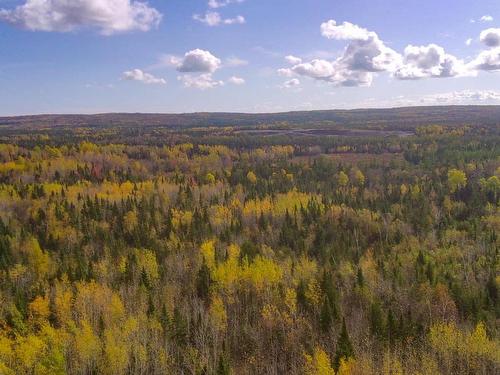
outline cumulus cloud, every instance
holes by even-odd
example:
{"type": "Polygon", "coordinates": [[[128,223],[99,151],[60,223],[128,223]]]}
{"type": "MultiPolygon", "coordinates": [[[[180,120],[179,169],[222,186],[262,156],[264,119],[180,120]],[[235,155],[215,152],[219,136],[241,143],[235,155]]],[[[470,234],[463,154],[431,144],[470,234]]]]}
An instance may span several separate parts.
{"type": "Polygon", "coordinates": [[[208,2],[208,6],[211,8],[215,9],[227,6],[228,5],[236,3],[242,3],[246,0],[209,0],[208,2]]]}
{"type": "MultiPolygon", "coordinates": [[[[161,66],[169,66],[174,67],[179,73],[185,73],[177,77],[180,82],[187,88],[193,88],[203,90],[209,89],[225,85],[224,81],[218,80],[213,77],[213,73],[222,68],[227,67],[235,67],[248,64],[248,62],[233,56],[226,59],[223,65],[221,60],[210,52],[206,50],[196,49],[188,52],[182,57],[167,55],[162,56],[161,61],[161,66]]],[[[245,79],[235,76],[231,76],[226,83],[237,85],[241,85],[245,83],[245,79]]]]}
{"type": "Polygon", "coordinates": [[[486,45],[488,47],[499,47],[500,45],[500,28],[488,28],[490,29],[483,30],[480,34],[480,41],[486,45]]]}
{"type": "Polygon", "coordinates": [[[177,71],[184,73],[212,73],[221,67],[221,60],[213,55],[208,51],[200,49],[196,49],[186,53],[182,59],[175,57],[170,57],[170,61],[172,65],[176,66],[177,71]]]}
{"type": "Polygon", "coordinates": [[[228,82],[235,85],[241,85],[245,84],[246,80],[240,77],[233,76],[229,78],[228,82]]]}
{"type": "Polygon", "coordinates": [[[291,88],[297,88],[301,83],[299,79],[295,78],[292,79],[284,82],[283,87],[284,88],[290,89],[291,88]]]}
{"type": "Polygon", "coordinates": [[[500,70],[500,47],[495,48],[484,51],[482,51],[470,64],[474,69],[488,71],[493,71],[500,70]]]}
{"type": "Polygon", "coordinates": [[[310,62],[297,64],[291,70],[295,73],[299,75],[307,76],[312,78],[328,80],[335,72],[334,64],[328,61],[319,59],[315,59],[310,62]]]}
{"type": "Polygon", "coordinates": [[[314,59],[308,62],[302,62],[302,60],[287,59],[293,66],[287,69],[279,69],[278,74],[286,76],[294,74],[328,82],[340,86],[369,86],[373,79],[373,72],[394,71],[396,67],[401,65],[402,57],[382,42],[376,33],[347,22],[340,24],[333,20],[321,24],[321,32],[324,37],[330,39],[350,41],[341,56],[334,60],[320,59],[314,59]]]}
{"type": "MultiPolygon", "coordinates": [[[[330,20],[321,24],[321,33],[325,38],[349,42],[340,56],[335,59],[314,59],[310,61],[295,61],[287,58],[287,62],[292,64],[292,68],[283,68],[278,70],[279,75],[290,77],[294,75],[304,76],[323,81],[339,86],[370,86],[375,75],[382,72],[390,73],[394,78],[404,80],[429,78],[466,76],[477,74],[471,65],[446,52],[443,48],[435,44],[430,44],[426,46],[407,46],[404,51],[400,53],[389,47],[379,37],[376,33],[349,22],[338,24],[335,20],[330,20]]],[[[490,56],[489,61],[495,60],[490,56]]],[[[492,36],[487,36],[491,41],[492,36]]]]}
{"type": "Polygon", "coordinates": [[[417,79],[435,77],[449,77],[464,76],[472,74],[464,62],[449,54],[447,54],[443,48],[435,44],[431,44],[427,46],[416,46],[410,45],[405,48],[404,53],[403,64],[394,72],[394,76],[399,79],[417,79]]]}
{"type": "Polygon", "coordinates": [[[84,28],[94,28],[104,35],[110,35],[118,33],[133,31],[147,31],[158,26],[162,18],[161,12],[149,6],[146,2],[130,0],[28,0],[23,4],[9,10],[0,9],[0,19],[18,27],[34,31],[59,32],[68,32],[84,28]]]}
{"type": "Polygon", "coordinates": [[[370,36],[366,39],[357,39],[350,42],[345,50],[343,55],[339,58],[338,62],[342,64],[346,69],[350,70],[371,72],[392,71],[401,64],[401,56],[396,52],[384,44],[375,33],[370,33],[370,36]]]}
{"type": "Polygon", "coordinates": [[[479,39],[488,49],[485,50],[479,53],[477,57],[469,64],[472,69],[487,71],[496,71],[500,70],[500,28],[489,28],[481,32],[479,39]]]}
{"type": "MultiPolygon", "coordinates": [[[[335,20],[331,20],[321,24],[321,31],[323,36],[329,39],[342,40],[347,40],[349,42],[342,55],[331,63],[330,69],[333,73],[326,80],[337,85],[346,86],[369,86],[373,79],[373,72],[394,71],[401,63],[402,58],[400,54],[385,45],[375,32],[371,31],[348,22],[337,24],[335,20]]],[[[323,67],[327,67],[326,61],[322,61],[323,67]]]]}
{"type": "Polygon", "coordinates": [[[468,38],[465,42],[466,45],[468,46],[472,45],[473,41],[473,40],[472,38],[468,38]]]}
{"type": "Polygon", "coordinates": [[[125,71],[122,76],[122,79],[125,80],[138,81],[147,84],[166,84],[166,80],[162,78],[158,78],[149,73],[147,73],[139,69],[134,69],[130,71],[125,71]]]}
{"type": "Polygon", "coordinates": [[[209,72],[204,74],[196,75],[187,75],[179,76],[177,80],[181,81],[186,88],[193,88],[203,90],[209,89],[224,85],[224,81],[215,80],[209,72]]]}
{"type": "Polygon", "coordinates": [[[289,56],[285,56],[285,59],[287,63],[294,65],[302,63],[302,59],[298,57],[291,55],[287,55],[289,56]]]}
{"type": "Polygon", "coordinates": [[[339,26],[335,20],[330,20],[326,22],[321,24],[321,32],[323,36],[329,39],[344,40],[367,40],[370,36],[376,34],[349,22],[344,22],[341,24],[339,26]]]}
{"type": "Polygon", "coordinates": [[[229,18],[225,19],[221,17],[221,16],[218,12],[210,11],[203,15],[194,14],[192,18],[211,27],[222,25],[244,24],[246,21],[243,16],[239,15],[234,18],[229,18]]]}
{"type": "Polygon", "coordinates": [[[293,70],[288,68],[281,68],[277,70],[278,75],[285,77],[292,77],[294,74],[293,70]]]}

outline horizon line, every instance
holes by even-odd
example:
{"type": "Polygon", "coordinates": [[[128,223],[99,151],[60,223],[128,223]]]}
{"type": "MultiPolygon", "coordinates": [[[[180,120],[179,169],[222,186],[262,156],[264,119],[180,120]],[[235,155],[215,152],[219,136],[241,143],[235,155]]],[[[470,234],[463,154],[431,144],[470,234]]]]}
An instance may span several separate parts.
{"type": "Polygon", "coordinates": [[[224,111],[203,111],[181,112],[122,112],[120,111],[79,113],[77,112],[60,113],[56,112],[43,112],[27,114],[20,114],[4,115],[0,114],[0,119],[5,118],[27,117],[44,116],[93,116],[116,115],[169,115],[176,116],[206,114],[211,114],[215,115],[220,114],[245,115],[273,115],[278,114],[301,113],[324,112],[343,111],[347,112],[352,111],[381,110],[415,109],[433,108],[460,107],[466,107],[470,108],[479,107],[500,107],[500,104],[442,104],[438,105],[426,105],[404,106],[382,107],[365,107],[343,108],[322,109],[296,110],[270,112],[224,111]]]}

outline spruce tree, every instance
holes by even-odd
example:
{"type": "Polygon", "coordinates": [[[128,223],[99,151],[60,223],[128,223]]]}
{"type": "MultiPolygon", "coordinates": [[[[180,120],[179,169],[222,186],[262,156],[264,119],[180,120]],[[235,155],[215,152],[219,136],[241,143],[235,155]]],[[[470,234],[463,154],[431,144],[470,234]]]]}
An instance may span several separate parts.
{"type": "Polygon", "coordinates": [[[227,344],[223,341],[222,347],[222,351],[219,356],[218,363],[216,371],[216,375],[229,375],[231,374],[231,370],[228,351],[227,344]]]}
{"type": "Polygon", "coordinates": [[[379,303],[373,303],[371,307],[370,313],[371,329],[371,333],[375,336],[382,338],[385,336],[385,326],[384,317],[383,317],[381,308],[379,303]]]}
{"type": "Polygon", "coordinates": [[[323,302],[320,314],[320,326],[323,332],[327,333],[330,329],[331,328],[333,323],[334,317],[332,306],[328,296],[326,296],[323,301],[323,302]]]}
{"type": "Polygon", "coordinates": [[[347,359],[355,356],[353,347],[348,334],[345,321],[345,318],[343,318],[341,333],[337,342],[337,346],[336,351],[334,363],[335,369],[337,371],[340,365],[341,359],[347,359]]]}
{"type": "Polygon", "coordinates": [[[199,298],[206,302],[210,301],[209,300],[210,287],[212,282],[210,271],[204,259],[203,262],[198,273],[196,282],[197,294],[199,298]]]}

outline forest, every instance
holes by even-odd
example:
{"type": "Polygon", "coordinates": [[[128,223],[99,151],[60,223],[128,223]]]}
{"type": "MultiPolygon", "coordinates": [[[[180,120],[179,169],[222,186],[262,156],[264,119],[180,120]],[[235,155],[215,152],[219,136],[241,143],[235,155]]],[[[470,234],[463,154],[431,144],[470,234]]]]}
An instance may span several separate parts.
{"type": "Polygon", "coordinates": [[[460,122],[460,114],[452,114],[453,121],[431,122],[413,119],[410,123],[374,122],[355,125],[324,118],[308,124],[290,122],[286,117],[274,122],[247,124],[213,123],[176,126],[154,123],[144,126],[90,124],[83,121],[36,124],[37,118],[0,122],[0,374],[89,375],[156,374],[229,375],[252,374],[367,375],[499,374],[500,368],[500,123],[460,122]]]}

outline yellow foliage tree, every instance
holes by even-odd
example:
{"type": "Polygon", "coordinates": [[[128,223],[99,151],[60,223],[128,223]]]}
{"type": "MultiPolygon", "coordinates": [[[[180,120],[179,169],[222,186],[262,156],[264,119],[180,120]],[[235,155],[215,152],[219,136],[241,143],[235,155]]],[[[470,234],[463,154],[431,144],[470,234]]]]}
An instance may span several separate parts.
{"type": "Polygon", "coordinates": [[[42,324],[48,320],[50,313],[49,302],[49,298],[47,297],[38,296],[29,304],[29,308],[30,316],[34,323],[38,324],[42,324]]]}
{"type": "Polygon", "coordinates": [[[120,375],[126,373],[126,370],[129,363],[129,349],[128,344],[118,329],[105,329],[104,348],[105,366],[104,373],[112,375],[120,375]]]}
{"type": "Polygon", "coordinates": [[[317,346],[314,350],[312,355],[304,354],[305,361],[303,370],[305,375],[335,375],[335,371],[331,366],[330,359],[327,353],[317,346]]]}
{"type": "Polygon", "coordinates": [[[33,238],[28,239],[24,245],[24,251],[26,255],[28,265],[34,273],[35,277],[39,280],[43,279],[47,275],[49,271],[50,263],[50,258],[48,254],[42,250],[37,239],[32,237],[33,238]]]}
{"type": "Polygon", "coordinates": [[[207,173],[205,177],[205,181],[206,183],[211,185],[215,184],[216,180],[215,176],[211,172],[207,173]]]}
{"type": "Polygon", "coordinates": [[[258,255],[251,264],[246,266],[244,264],[243,274],[243,278],[250,282],[253,287],[259,291],[273,286],[277,284],[281,280],[283,275],[283,271],[279,265],[270,259],[264,258],[258,255]]]}
{"type": "Polygon", "coordinates": [[[347,174],[345,172],[341,171],[338,175],[338,182],[341,187],[346,187],[349,182],[349,178],[347,174]]]}
{"type": "Polygon", "coordinates": [[[220,331],[225,331],[227,326],[227,315],[223,300],[218,296],[214,296],[212,300],[209,311],[212,323],[215,328],[220,331]]]}
{"type": "Polygon", "coordinates": [[[451,192],[454,192],[461,188],[465,187],[467,183],[467,178],[465,172],[462,171],[457,169],[450,169],[448,172],[448,182],[451,192]]]}
{"type": "Polygon", "coordinates": [[[201,253],[208,267],[212,270],[215,268],[215,241],[213,240],[208,240],[203,242],[200,248],[201,253]]]}
{"type": "Polygon", "coordinates": [[[355,369],[356,363],[355,359],[351,357],[351,358],[347,359],[345,358],[341,358],[340,361],[339,367],[337,371],[337,375],[349,375],[353,374],[355,369]]]}
{"type": "Polygon", "coordinates": [[[146,273],[149,279],[154,281],[159,278],[159,269],[155,253],[153,251],[145,249],[137,249],[135,251],[138,267],[142,272],[143,269],[146,273]]]}
{"type": "Polygon", "coordinates": [[[365,177],[363,173],[358,169],[356,169],[356,171],[354,173],[354,177],[356,182],[359,186],[363,186],[365,183],[365,177]]]}
{"type": "Polygon", "coordinates": [[[44,354],[46,348],[45,344],[42,339],[34,335],[29,335],[26,337],[18,337],[16,341],[15,356],[19,363],[19,370],[23,373],[30,374],[34,372],[36,366],[40,361],[44,354]]]}
{"type": "Polygon", "coordinates": [[[249,171],[247,174],[247,179],[251,184],[255,185],[257,182],[257,177],[253,171],[249,171]]]}
{"type": "Polygon", "coordinates": [[[54,303],[55,314],[58,320],[61,325],[69,324],[72,320],[72,304],[73,294],[67,282],[66,276],[63,276],[63,280],[57,283],[55,288],[54,303]]]}
{"type": "Polygon", "coordinates": [[[89,323],[84,319],[80,324],[80,328],[76,330],[74,340],[75,349],[82,373],[84,373],[92,369],[96,364],[99,358],[101,351],[101,343],[99,337],[94,332],[89,323]]]}
{"type": "Polygon", "coordinates": [[[132,233],[137,226],[138,224],[138,220],[137,213],[133,210],[131,210],[124,215],[123,222],[124,228],[127,232],[132,233]]]}

